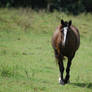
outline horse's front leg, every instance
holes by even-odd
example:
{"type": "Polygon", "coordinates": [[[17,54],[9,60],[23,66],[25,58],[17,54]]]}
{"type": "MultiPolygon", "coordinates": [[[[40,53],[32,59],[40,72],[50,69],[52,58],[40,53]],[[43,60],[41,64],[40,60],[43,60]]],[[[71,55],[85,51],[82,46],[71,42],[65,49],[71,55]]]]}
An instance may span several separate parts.
{"type": "Polygon", "coordinates": [[[59,81],[60,84],[64,85],[63,73],[64,71],[63,58],[62,54],[61,56],[60,53],[59,54],[57,50],[53,50],[55,51],[55,56],[58,62],[60,74],[59,81]]]}
{"type": "Polygon", "coordinates": [[[74,57],[75,53],[71,56],[69,58],[68,56],[68,61],[66,71],[66,76],[64,82],[64,83],[68,83],[69,82],[70,74],[70,69],[73,57],[74,57]]]}
{"type": "Polygon", "coordinates": [[[63,58],[59,58],[58,62],[60,74],[59,81],[60,84],[64,85],[64,81],[63,76],[64,71],[63,58]]]}

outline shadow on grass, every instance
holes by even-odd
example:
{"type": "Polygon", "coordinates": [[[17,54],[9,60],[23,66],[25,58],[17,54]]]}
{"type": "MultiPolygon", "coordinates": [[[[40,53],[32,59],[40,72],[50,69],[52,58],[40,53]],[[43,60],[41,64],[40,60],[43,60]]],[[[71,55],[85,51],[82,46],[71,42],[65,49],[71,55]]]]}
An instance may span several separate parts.
{"type": "Polygon", "coordinates": [[[91,82],[89,83],[70,83],[70,85],[72,85],[84,88],[85,87],[91,89],[92,89],[92,83],[91,82]]]}

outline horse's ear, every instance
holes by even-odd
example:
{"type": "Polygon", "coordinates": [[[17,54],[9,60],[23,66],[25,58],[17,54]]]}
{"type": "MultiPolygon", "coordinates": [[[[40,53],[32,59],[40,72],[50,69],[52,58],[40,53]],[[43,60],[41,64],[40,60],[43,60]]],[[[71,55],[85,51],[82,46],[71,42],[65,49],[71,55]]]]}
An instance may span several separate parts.
{"type": "Polygon", "coordinates": [[[64,21],[65,20],[61,19],[61,24],[64,25],[64,21]]]}
{"type": "Polygon", "coordinates": [[[70,19],[69,24],[70,27],[72,25],[72,21],[70,19]]]}

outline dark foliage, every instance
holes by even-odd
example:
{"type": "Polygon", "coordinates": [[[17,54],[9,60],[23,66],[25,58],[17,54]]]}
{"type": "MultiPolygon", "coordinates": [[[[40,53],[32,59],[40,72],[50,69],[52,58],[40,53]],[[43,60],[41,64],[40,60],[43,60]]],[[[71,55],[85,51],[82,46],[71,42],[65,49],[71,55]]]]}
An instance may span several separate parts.
{"type": "Polygon", "coordinates": [[[0,0],[0,7],[31,7],[33,9],[46,9],[50,11],[53,11],[55,9],[60,11],[64,11],[69,12],[76,14],[86,11],[88,12],[92,12],[92,0],[0,0]]]}

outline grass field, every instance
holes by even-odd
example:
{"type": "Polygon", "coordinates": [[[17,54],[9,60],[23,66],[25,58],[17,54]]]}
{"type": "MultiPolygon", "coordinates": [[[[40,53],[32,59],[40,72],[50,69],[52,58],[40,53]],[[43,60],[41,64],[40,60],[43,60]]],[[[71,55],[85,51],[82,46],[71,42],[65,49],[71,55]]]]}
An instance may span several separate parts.
{"type": "MultiPolygon", "coordinates": [[[[47,12],[41,11],[37,12],[30,9],[0,9],[0,92],[92,92],[92,14],[81,14],[77,16],[74,16],[70,14],[66,14],[58,12],[49,13],[47,12]],[[79,31],[80,31],[81,41],[80,47],[76,54],[76,55],[72,62],[70,84],[65,85],[65,86],[60,85],[58,82],[59,73],[58,66],[55,62],[55,60],[53,50],[51,46],[51,40],[52,34],[56,28],[59,23],[60,25],[60,18],[65,20],[69,20],[71,19],[74,25],[78,27],[79,31]]],[[[67,62],[65,60],[65,67],[67,62]]]]}

